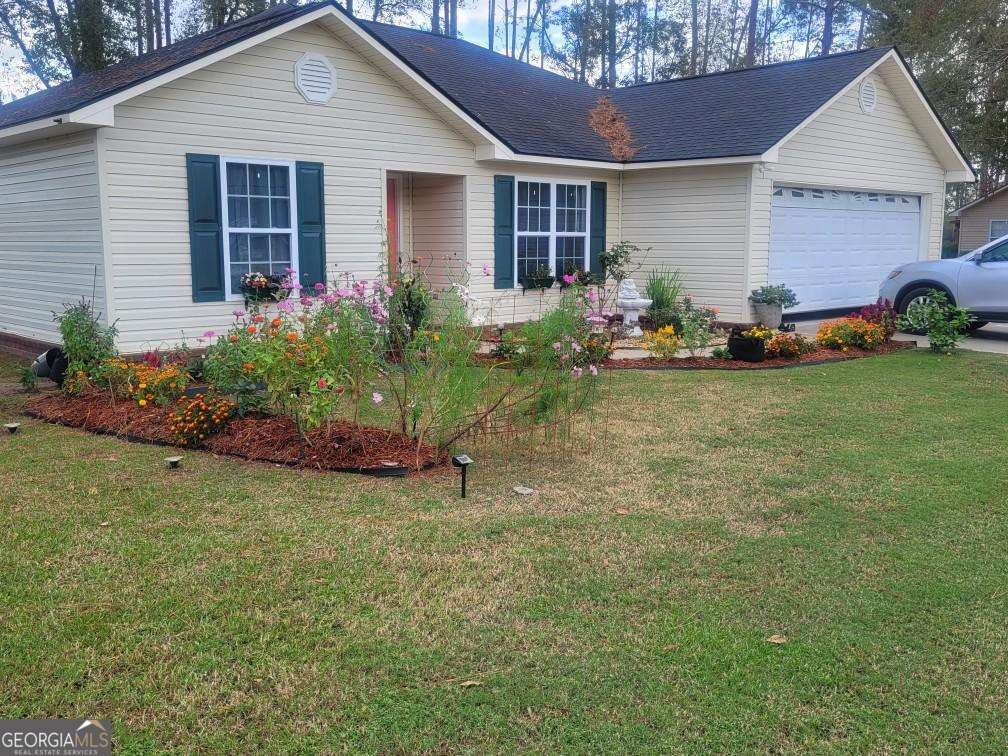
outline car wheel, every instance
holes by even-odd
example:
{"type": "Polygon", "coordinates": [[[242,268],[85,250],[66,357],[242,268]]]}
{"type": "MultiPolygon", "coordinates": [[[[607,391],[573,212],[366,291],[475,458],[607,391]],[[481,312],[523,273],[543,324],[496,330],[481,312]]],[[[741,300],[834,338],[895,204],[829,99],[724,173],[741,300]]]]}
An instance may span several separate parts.
{"type": "MultiPolygon", "coordinates": [[[[897,307],[897,311],[902,315],[912,318],[914,309],[922,304],[934,287],[921,286],[913,289],[905,294],[901,299],[897,307]]],[[[926,333],[926,329],[911,329],[907,332],[917,335],[921,335],[926,333]]]]}

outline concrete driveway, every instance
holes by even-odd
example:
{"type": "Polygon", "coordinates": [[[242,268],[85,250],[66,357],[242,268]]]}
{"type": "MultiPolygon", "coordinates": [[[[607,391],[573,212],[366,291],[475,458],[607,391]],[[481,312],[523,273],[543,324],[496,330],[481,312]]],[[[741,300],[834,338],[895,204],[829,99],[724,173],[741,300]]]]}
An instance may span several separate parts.
{"type": "MultiPolygon", "coordinates": [[[[974,332],[959,344],[960,348],[975,351],[1008,354],[1008,324],[991,324],[974,332]]],[[[796,322],[796,330],[801,333],[815,335],[821,320],[809,320],[796,322]]],[[[915,341],[919,347],[925,348],[929,346],[928,337],[897,333],[893,340],[915,341]]]]}

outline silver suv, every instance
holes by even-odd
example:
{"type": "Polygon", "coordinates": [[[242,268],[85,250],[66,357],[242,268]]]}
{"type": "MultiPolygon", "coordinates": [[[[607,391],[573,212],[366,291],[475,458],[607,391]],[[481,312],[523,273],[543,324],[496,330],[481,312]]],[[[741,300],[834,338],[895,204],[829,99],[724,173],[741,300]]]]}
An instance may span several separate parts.
{"type": "Polygon", "coordinates": [[[1008,322],[1008,236],[1004,236],[958,258],[907,263],[893,270],[880,286],[879,297],[890,301],[902,315],[933,288],[944,291],[952,303],[969,310],[974,319],[973,327],[981,327],[988,322],[1008,322]]]}

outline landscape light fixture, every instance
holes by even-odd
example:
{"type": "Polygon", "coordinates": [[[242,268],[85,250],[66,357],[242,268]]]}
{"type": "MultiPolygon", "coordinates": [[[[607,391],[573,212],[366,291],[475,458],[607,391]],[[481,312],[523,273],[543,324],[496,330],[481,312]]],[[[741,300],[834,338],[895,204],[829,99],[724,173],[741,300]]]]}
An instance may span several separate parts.
{"type": "Polygon", "coordinates": [[[164,461],[166,462],[168,469],[174,469],[178,468],[183,458],[182,456],[173,456],[171,457],[166,457],[164,461]]]}
{"type": "Polygon", "coordinates": [[[12,422],[13,423],[8,423],[4,426],[10,434],[16,434],[20,427],[20,423],[12,422]]]}
{"type": "Polygon", "coordinates": [[[452,456],[451,462],[454,467],[460,468],[461,472],[461,498],[466,499],[467,467],[473,463],[473,459],[467,455],[463,454],[461,455],[452,456]]]}

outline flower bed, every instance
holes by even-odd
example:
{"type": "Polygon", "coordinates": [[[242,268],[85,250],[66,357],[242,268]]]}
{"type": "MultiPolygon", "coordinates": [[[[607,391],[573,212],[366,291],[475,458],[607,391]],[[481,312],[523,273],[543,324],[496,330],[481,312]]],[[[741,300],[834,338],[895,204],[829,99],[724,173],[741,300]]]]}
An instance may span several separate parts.
{"type": "MultiPolygon", "coordinates": [[[[253,414],[232,419],[207,439],[202,448],[212,453],[309,469],[380,474],[397,469],[401,471],[425,469],[443,462],[429,445],[418,447],[414,439],[385,429],[357,425],[347,422],[334,422],[306,432],[303,444],[294,421],[290,417],[253,414]]],[[[46,421],[122,438],[165,445],[180,446],[170,427],[171,406],[139,406],[133,401],[110,402],[108,396],[99,392],[89,391],[77,396],[47,394],[32,400],[26,408],[26,414],[46,421]]]]}
{"type": "Polygon", "coordinates": [[[796,358],[769,358],[759,362],[748,362],[741,360],[710,357],[690,357],[667,359],[652,357],[633,359],[606,359],[601,366],[610,369],[673,369],[696,370],[701,369],[742,370],[776,369],[801,365],[820,364],[883,355],[915,346],[915,342],[895,342],[889,341],[872,350],[866,350],[851,346],[845,351],[819,347],[796,358]]]}

